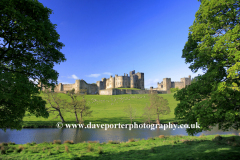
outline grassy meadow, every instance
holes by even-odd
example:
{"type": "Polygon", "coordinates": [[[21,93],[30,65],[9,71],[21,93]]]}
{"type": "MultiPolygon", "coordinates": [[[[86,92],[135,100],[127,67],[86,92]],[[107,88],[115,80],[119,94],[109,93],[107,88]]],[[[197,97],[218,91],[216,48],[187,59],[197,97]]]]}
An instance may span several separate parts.
{"type": "MultiPolygon", "coordinates": [[[[97,124],[116,124],[120,123],[124,124],[128,124],[131,122],[129,118],[124,111],[124,108],[130,105],[137,110],[136,117],[132,122],[140,123],[144,123],[145,121],[142,117],[144,107],[150,104],[149,95],[147,94],[125,94],[121,95],[86,95],[85,97],[87,100],[87,105],[91,106],[91,110],[93,110],[92,117],[84,117],[84,124],[88,124],[89,122],[97,124]]],[[[53,113],[55,114],[51,113],[48,119],[40,117],[38,118],[33,115],[26,114],[24,118],[24,122],[23,127],[55,127],[56,123],[61,121],[59,115],[57,118],[57,112],[53,113]]],[[[169,94],[158,94],[168,100],[171,111],[169,115],[165,115],[160,117],[160,122],[163,123],[174,122],[178,122],[175,119],[174,110],[178,103],[173,97],[173,93],[169,94]]],[[[75,123],[75,117],[73,113],[63,111],[63,116],[67,124],[68,123],[75,123]]],[[[63,93],[59,93],[59,96],[64,99],[66,99],[70,102],[71,101],[70,97],[63,93]]],[[[152,117],[152,121],[155,122],[156,116],[152,117]]],[[[45,96],[42,92],[40,96],[45,96]]],[[[79,101],[82,97],[78,97],[79,101]]]]}
{"type": "Polygon", "coordinates": [[[25,159],[23,160],[32,159],[65,159],[83,160],[88,159],[112,159],[116,160],[127,159],[155,159],[162,160],[160,159],[177,160],[222,160],[239,159],[240,153],[240,136],[232,135],[207,135],[209,136],[202,135],[198,137],[192,136],[169,136],[159,135],[159,137],[150,138],[146,140],[130,139],[126,142],[109,141],[108,143],[99,143],[96,141],[90,141],[81,143],[73,144],[72,141],[65,141],[64,143],[58,140],[54,140],[53,143],[46,142],[38,144],[34,143],[29,143],[21,145],[16,145],[13,143],[0,143],[0,159],[25,159]]]}

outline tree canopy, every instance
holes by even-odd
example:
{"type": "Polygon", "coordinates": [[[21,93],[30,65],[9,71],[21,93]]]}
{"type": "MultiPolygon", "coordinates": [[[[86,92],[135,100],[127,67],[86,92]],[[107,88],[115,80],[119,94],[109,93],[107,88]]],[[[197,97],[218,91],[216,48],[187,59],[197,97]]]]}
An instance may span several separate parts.
{"type": "Polygon", "coordinates": [[[0,3],[0,77],[0,128],[5,130],[8,126],[13,129],[21,129],[21,123],[25,113],[27,111],[38,116],[49,117],[45,107],[46,102],[41,97],[37,96],[39,90],[38,85],[32,81],[40,82],[46,86],[55,86],[57,83],[58,73],[53,68],[55,63],[58,64],[66,60],[64,54],[59,51],[65,45],[57,40],[61,37],[56,31],[56,25],[50,22],[49,17],[52,12],[52,10],[44,6],[36,0],[1,0],[0,3]]]}
{"type": "Polygon", "coordinates": [[[210,126],[214,126],[218,123],[219,129],[228,130],[230,126],[238,130],[240,123],[239,111],[240,101],[240,90],[239,86],[240,82],[239,76],[240,66],[240,23],[239,25],[240,19],[239,15],[240,11],[239,1],[233,0],[200,0],[201,4],[199,10],[196,12],[195,19],[191,28],[190,26],[188,40],[185,45],[182,54],[182,58],[185,58],[185,62],[190,64],[190,68],[193,72],[197,72],[199,69],[203,69],[204,74],[197,77],[197,81],[196,82],[177,92],[174,96],[176,99],[180,101],[175,110],[175,114],[177,118],[184,119],[190,124],[195,124],[197,121],[200,125],[200,129],[187,129],[188,134],[192,135],[203,130],[208,130],[210,126]]]}

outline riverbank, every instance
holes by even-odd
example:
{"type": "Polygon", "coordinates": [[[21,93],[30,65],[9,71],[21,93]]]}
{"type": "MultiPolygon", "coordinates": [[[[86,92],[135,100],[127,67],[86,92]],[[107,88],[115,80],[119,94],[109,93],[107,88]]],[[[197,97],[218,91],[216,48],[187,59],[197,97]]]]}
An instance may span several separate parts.
{"type": "MultiPolygon", "coordinates": [[[[130,105],[136,110],[136,118],[132,120],[139,125],[147,121],[141,117],[144,112],[144,108],[146,105],[150,105],[149,97],[148,94],[137,94],[135,95],[109,95],[105,96],[101,95],[86,95],[84,99],[87,99],[87,105],[89,105],[93,111],[92,117],[84,117],[84,124],[89,124],[90,121],[93,124],[130,124],[131,120],[124,111],[124,108],[130,105]]],[[[36,117],[27,113],[23,120],[23,128],[55,128],[57,123],[62,121],[59,116],[56,119],[57,113],[51,113],[48,119],[40,117],[36,117]]],[[[174,110],[179,102],[173,98],[173,93],[169,94],[158,94],[169,101],[170,112],[171,111],[169,115],[160,116],[160,123],[177,123],[181,121],[175,119],[174,110]]],[[[76,124],[76,119],[73,113],[67,112],[63,108],[62,113],[67,125],[68,124],[76,124]]],[[[65,94],[59,92],[59,96],[63,99],[65,99],[70,102],[71,98],[65,94]]],[[[152,123],[156,123],[155,122],[157,115],[151,117],[152,123]]],[[[45,96],[42,92],[41,96],[45,96]]],[[[79,101],[82,97],[78,97],[79,101]]],[[[46,106],[49,107],[49,105],[46,106]]]]}
{"type": "Polygon", "coordinates": [[[143,140],[131,139],[126,142],[122,142],[110,141],[107,143],[99,143],[96,141],[92,141],[81,143],[74,144],[70,141],[61,142],[56,140],[52,143],[46,142],[38,144],[34,143],[29,143],[21,145],[16,145],[12,143],[2,143],[0,152],[0,159],[66,159],[175,159],[213,159],[239,159],[240,153],[239,151],[240,147],[240,136],[232,135],[224,135],[218,136],[210,135],[206,136],[202,135],[198,137],[192,136],[166,136],[160,135],[159,137],[151,138],[147,140],[143,140]]]}

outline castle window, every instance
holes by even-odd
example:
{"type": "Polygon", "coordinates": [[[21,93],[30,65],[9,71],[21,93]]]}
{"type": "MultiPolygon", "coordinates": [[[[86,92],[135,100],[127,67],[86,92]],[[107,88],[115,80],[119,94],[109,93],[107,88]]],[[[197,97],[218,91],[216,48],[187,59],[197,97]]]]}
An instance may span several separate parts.
{"type": "Polygon", "coordinates": [[[161,88],[163,88],[163,85],[161,85],[161,88]]]}

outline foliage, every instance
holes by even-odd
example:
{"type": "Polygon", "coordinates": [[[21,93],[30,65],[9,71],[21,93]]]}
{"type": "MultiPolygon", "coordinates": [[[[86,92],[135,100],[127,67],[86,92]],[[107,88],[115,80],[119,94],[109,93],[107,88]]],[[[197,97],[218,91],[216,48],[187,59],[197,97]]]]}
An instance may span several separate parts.
{"type": "Polygon", "coordinates": [[[154,114],[152,108],[150,106],[146,105],[146,107],[144,109],[143,116],[142,114],[143,119],[145,119],[150,125],[152,117],[154,114]]]}
{"type": "Polygon", "coordinates": [[[132,124],[132,120],[136,118],[136,112],[137,110],[130,105],[128,105],[128,106],[124,108],[124,112],[127,114],[131,121],[131,125],[132,124]]]}
{"type": "Polygon", "coordinates": [[[178,88],[170,88],[170,92],[173,93],[178,91],[180,89],[178,88]]]}
{"type": "Polygon", "coordinates": [[[85,122],[83,120],[83,116],[92,116],[92,112],[94,111],[90,110],[91,108],[88,104],[87,106],[87,101],[83,95],[82,101],[81,99],[80,104],[78,108],[76,108],[77,110],[80,114],[80,123],[81,123],[85,122]]]}
{"type": "Polygon", "coordinates": [[[66,100],[59,97],[58,94],[58,93],[51,92],[47,90],[45,91],[46,95],[44,98],[47,102],[49,105],[50,103],[50,107],[46,107],[47,111],[50,112],[56,112],[58,113],[56,117],[55,118],[59,116],[60,116],[62,123],[65,122],[64,118],[62,114],[62,110],[64,110],[68,104],[66,100]]]}
{"type": "Polygon", "coordinates": [[[7,126],[13,129],[21,129],[21,123],[26,110],[27,111],[37,116],[48,117],[48,114],[45,108],[46,103],[38,95],[39,91],[36,82],[40,81],[47,86],[54,86],[57,82],[58,73],[53,69],[54,63],[59,63],[66,60],[63,54],[59,51],[64,45],[57,41],[60,37],[56,31],[56,26],[50,22],[49,17],[52,11],[37,1],[28,0],[24,1],[18,0],[1,0],[0,3],[0,89],[0,128],[5,130],[7,126]]]}
{"type": "Polygon", "coordinates": [[[170,109],[169,105],[168,100],[167,100],[162,97],[158,96],[158,94],[153,92],[149,94],[150,100],[150,107],[153,111],[154,114],[157,115],[157,121],[158,125],[160,123],[159,116],[160,115],[166,115],[170,113],[170,109]]]}
{"type": "Polygon", "coordinates": [[[85,94],[83,94],[81,93],[85,93],[82,91],[81,91],[77,94],[75,94],[75,89],[72,89],[72,90],[68,92],[68,96],[72,97],[71,98],[71,102],[69,104],[68,102],[69,109],[68,107],[68,112],[74,113],[75,114],[76,122],[77,123],[79,123],[78,117],[78,113],[80,113],[80,123],[83,123],[83,116],[91,116],[93,111],[89,109],[91,109],[91,108],[88,104],[87,106],[87,101],[84,96],[85,95],[86,95],[86,93],[86,91],[85,94]],[[82,98],[81,100],[77,100],[78,96],[81,96],[82,98]]]}
{"type": "Polygon", "coordinates": [[[240,103],[239,75],[240,67],[240,33],[240,19],[239,15],[240,11],[239,1],[233,0],[202,0],[200,7],[195,16],[195,20],[193,24],[190,28],[188,39],[184,47],[182,55],[186,63],[190,63],[190,68],[193,72],[197,72],[199,68],[203,70],[204,74],[199,76],[198,77],[196,82],[179,91],[174,95],[175,99],[180,101],[175,110],[176,118],[180,118],[185,119],[187,123],[192,124],[198,122],[200,125],[200,129],[187,129],[188,134],[192,135],[204,130],[209,130],[209,126],[214,126],[219,123],[219,129],[227,130],[231,127],[238,129],[240,125],[239,109],[240,103]]]}
{"type": "MultiPolygon", "coordinates": [[[[68,91],[68,96],[72,97],[71,98],[71,102],[69,104],[69,109],[71,110],[67,110],[70,112],[75,114],[76,122],[77,123],[79,123],[79,121],[77,113],[80,113],[81,115],[81,123],[83,122],[82,117],[83,115],[87,116],[91,116],[92,111],[90,111],[90,107],[88,106],[86,106],[86,100],[84,99],[84,95],[81,95],[82,92],[80,90],[79,94],[75,94],[75,89],[72,89],[69,93],[68,91]],[[82,100],[77,100],[78,95],[80,95],[82,98],[82,100]],[[73,112],[72,110],[73,108],[73,112]]],[[[85,94],[86,96],[86,91],[85,94]]]]}
{"type": "Polygon", "coordinates": [[[193,78],[192,77],[191,84],[196,83],[196,82],[198,79],[197,80],[198,76],[197,76],[193,78]]]}

